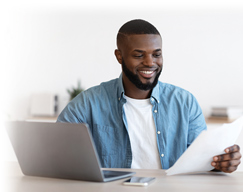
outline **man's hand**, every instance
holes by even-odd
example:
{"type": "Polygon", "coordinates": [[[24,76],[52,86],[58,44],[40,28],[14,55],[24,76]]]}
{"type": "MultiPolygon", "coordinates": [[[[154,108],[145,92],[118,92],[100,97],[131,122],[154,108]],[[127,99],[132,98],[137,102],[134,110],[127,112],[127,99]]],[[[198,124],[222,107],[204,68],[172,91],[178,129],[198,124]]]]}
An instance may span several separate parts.
{"type": "Polygon", "coordinates": [[[213,161],[211,164],[216,170],[221,171],[226,173],[230,173],[234,172],[237,168],[241,161],[240,162],[241,157],[240,148],[238,145],[234,145],[225,149],[225,154],[220,155],[216,156],[213,157],[213,161]]]}

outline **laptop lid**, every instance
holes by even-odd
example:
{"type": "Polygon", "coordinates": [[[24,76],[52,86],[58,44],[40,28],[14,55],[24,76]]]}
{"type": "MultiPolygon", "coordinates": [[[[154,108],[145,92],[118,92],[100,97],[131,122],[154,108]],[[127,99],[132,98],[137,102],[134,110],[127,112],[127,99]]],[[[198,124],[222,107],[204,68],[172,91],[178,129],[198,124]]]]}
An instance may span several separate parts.
{"type": "Polygon", "coordinates": [[[36,176],[69,179],[93,181],[104,182],[127,177],[133,174],[132,172],[114,172],[109,174],[108,178],[105,178],[103,172],[100,168],[100,163],[89,129],[86,124],[56,123],[47,123],[19,121],[15,121],[11,122],[6,122],[5,125],[23,174],[31,176],[36,176]]]}

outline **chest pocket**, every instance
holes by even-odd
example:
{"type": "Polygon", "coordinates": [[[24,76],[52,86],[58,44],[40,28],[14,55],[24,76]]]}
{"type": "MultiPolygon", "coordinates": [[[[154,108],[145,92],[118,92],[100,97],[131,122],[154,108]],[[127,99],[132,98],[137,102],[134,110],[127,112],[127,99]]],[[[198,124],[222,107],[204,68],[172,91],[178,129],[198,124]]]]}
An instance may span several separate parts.
{"type": "Polygon", "coordinates": [[[106,156],[115,155],[119,152],[116,152],[120,149],[118,149],[119,145],[118,147],[117,133],[116,129],[113,128],[108,126],[103,126],[95,124],[93,128],[93,136],[97,151],[100,157],[102,156],[106,156]]]}

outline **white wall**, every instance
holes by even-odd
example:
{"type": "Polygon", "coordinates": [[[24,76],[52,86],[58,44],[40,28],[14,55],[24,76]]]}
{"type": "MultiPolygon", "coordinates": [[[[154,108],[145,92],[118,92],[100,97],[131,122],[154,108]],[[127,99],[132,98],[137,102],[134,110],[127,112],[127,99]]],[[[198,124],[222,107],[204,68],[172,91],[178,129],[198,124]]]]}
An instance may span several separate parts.
{"type": "Polygon", "coordinates": [[[121,69],[115,58],[113,53],[116,46],[115,42],[116,34],[120,26],[127,21],[136,18],[141,18],[149,21],[155,25],[161,33],[163,38],[164,70],[159,80],[180,86],[192,92],[197,98],[205,114],[209,112],[210,106],[238,105],[243,106],[243,79],[242,75],[243,69],[242,49],[243,41],[243,6],[203,7],[185,6],[181,8],[166,6],[162,3],[157,6],[143,6],[139,9],[125,8],[120,9],[116,6],[106,7],[76,6],[47,6],[48,4],[37,6],[33,4],[10,6],[5,13],[4,39],[5,45],[2,50],[3,56],[2,66],[4,91],[1,95],[4,108],[4,114],[14,119],[21,119],[29,116],[29,100],[32,93],[45,92],[57,93],[61,100],[61,109],[68,99],[66,89],[76,85],[79,78],[83,87],[87,88],[119,76],[121,69]]]}
{"type": "Polygon", "coordinates": [[[0,102],[1,118],[23,119],[29,116],[29,101],[32,93],[45,92],[50,92],[58,94],[61,100],[61,109],[66,104],[68,97],[66,89],[76,85],[79,78],[85,89],[111,79],[118,77],[121,71],[120,66],[117,62],[113,53],[116,46],[115,42],[116,34],[121,25],[131,19],[140,18],[147,20],[156,26],[163,36],[164,70],[159,80],[180,86],[192,92],[197,98],[205,114],[208,114],[211,106],[239,105],[243,107],[243,61],[242,57],[243,49],[243,4],[236,0],[226,1],[196,1],[177,1],[173,0],[169,3],[165,1],[130,1],[124,0],[117,5],[112,1],[97,1],[93,4],[89,3],[85,5],[76,1],[16,1],[10,0],[4,6],[0,6],[0,14],[1,27],[0,34],[1,46],[0,69],[1,87],[0,102]]]}

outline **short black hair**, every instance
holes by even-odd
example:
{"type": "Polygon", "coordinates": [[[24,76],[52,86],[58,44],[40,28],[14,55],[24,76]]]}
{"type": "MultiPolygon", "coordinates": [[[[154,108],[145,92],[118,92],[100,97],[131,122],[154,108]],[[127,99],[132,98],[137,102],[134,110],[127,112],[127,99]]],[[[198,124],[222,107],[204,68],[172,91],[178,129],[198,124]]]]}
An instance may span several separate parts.
{"type": "Polygon", "coordinates": [[[150,23],[144,20],[140,19],[136,19],[129,21],[122,25],[118,32],[117,37],[117,46],[122,41],[124,37],[128,35],[143,34],[155,34],[160,35],[159,31],[150,23]]]}

